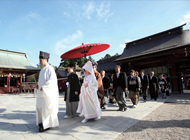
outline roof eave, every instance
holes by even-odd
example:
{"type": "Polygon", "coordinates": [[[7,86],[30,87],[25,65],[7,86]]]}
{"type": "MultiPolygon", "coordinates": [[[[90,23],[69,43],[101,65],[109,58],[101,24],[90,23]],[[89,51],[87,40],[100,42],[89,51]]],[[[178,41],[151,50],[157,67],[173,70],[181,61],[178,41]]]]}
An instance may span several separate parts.
{"type": "Polygon", "coordinates": [[[175,44],[174,47],[172,47],[164,49],[157,50],[153,51],[150,53],[151,52],[145,53],[144,52],[141,56],[140,54],[128,57],[126,57],[119,59],[118,59],[113,62],[120,63],[124,61],[126,61],[130,59],[134,59],[138,57],[142,57],[147,55],[151,55],[155,53],[160,53],[161,52],[170,50],[176,48],[180,48],[188,46],[190,46],[190,44],[185,44],[187,45],[179,46],[175,47],[175,44]]]}
{"type": "Polygon", "coordinates": [[[186,23],[184,24],[179,26],[171,29],[166,30],[162,32],[157,33],[143,38],[139,39],[129,42],[128,42],[124,44],[129,44],[143,40],[144,40],[148,38],[162,34],[170,31],[175,29],[180,28],[186,25],[186,23]]]}

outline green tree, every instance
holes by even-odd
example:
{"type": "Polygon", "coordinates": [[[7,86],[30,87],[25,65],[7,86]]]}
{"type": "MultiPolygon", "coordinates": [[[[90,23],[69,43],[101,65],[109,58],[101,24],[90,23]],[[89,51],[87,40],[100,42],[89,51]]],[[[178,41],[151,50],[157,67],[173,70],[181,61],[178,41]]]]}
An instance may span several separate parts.
{"type": "Polygon", "coordinates": [[[28,82],[35,82],[34,77],[35,76],[32,75],[28,76],[28,82]]]}
{"type": "Polygon", "coordinates": [[[112,56],[109,54],[107,54],[98,61],[102,60],[105,60],[116,56],[120,56],[119,55],[117,52],[116,54],[112,56]]]}
{"type": "Polygon", "coordinates": [[[111,56],[110,54],[106,54],[104,58],[104,59],[108,59],[112,57],[111,56]]]}
{"type": "Polygon", "coordinates": [[[67,67],[70,63],[74,63],[77,62],[77,65],[82,66],[88,61],[92,61],[90,62],[96,61],[90,56],[87,58],[83,58],[85,57],[80,58],[70,59],[62,59],[60,64],[59,67],[60,68],[67,68],[67,67]]]}
{"type": "Polygon", "coordinates": [[[95,61],[90,55],[87,60],[93,62],[95,61]]]}

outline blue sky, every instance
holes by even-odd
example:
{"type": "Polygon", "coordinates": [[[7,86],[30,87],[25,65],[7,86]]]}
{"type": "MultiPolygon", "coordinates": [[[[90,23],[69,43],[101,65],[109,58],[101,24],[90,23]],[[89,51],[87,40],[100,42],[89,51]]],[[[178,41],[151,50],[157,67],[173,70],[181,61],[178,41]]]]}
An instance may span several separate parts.
{"type": "Polygon", "coordinates": [[[131,1],[129,0],[122,0],[118,1],[100,0],[93,1],[87,0],[78,1],[66,0],[43,0],[39,1],[35,0],[16,1],[10,0],[0,0],[0,49],[5,49],[27,53],[31,65],[36,66],[39,62],[39,51],[45,51],[50,53],[50,63],[55,66],[58,66],[61,60],[60,56],[65,52],[84,43],[86,44],[91,43],[106,43],[110,44],[110,48],[100,53],[91,56],[96,60],[98,60],[106,54],[113,55],[117,53],[121,54],[123,51],[125,43],[131,41],[145,37],[180,25],[184,23],[188,23],[183,29],[190,29],[190,0],[164,0],[154,1],[136,0],[131,1]]]}

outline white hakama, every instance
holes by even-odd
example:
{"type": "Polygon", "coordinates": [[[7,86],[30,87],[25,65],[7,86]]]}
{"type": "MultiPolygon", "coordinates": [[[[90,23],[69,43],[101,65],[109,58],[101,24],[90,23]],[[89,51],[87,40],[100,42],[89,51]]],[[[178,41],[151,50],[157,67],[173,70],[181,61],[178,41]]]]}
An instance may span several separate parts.
{"type": "Polygon", "coordinates": [[[37,92],[36,105],[36,123],[38,126],[41,122],[43,124],[43,128],[46,129],[51,127],[55,127],[59,125],[58,116],[57,117],[58,112],[59,96],[57,82],[57,78],[53,67],[48,64],[43,68],[41,70],[39,76],[38,88],[37,92]],[[42,91],[39,90],[42,88],[42,91]]]}

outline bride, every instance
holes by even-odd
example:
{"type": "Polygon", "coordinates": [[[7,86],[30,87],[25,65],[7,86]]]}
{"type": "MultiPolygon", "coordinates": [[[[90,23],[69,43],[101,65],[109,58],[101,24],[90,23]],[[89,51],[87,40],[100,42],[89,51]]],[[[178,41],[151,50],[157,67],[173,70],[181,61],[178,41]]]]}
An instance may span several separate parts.
{"type": "Polygon", "coordinates": [[[95,75],[92,67],[92,63],[89,61],[83,66],[84,74],[85,72],[85,77],[83,81],[83,84],[81,88],[81,91],[79,103],[77,111],[77,113],[80,113],[80,116],[84,116],[85,117],[83,121],[82,119],[82,123],[86,123],[88,120],[89,119],[95,119],[97,120],[101,118],[101,111],[98,99],[97,93],[98,87],[98,83],[95,77],[95,75]]]}

